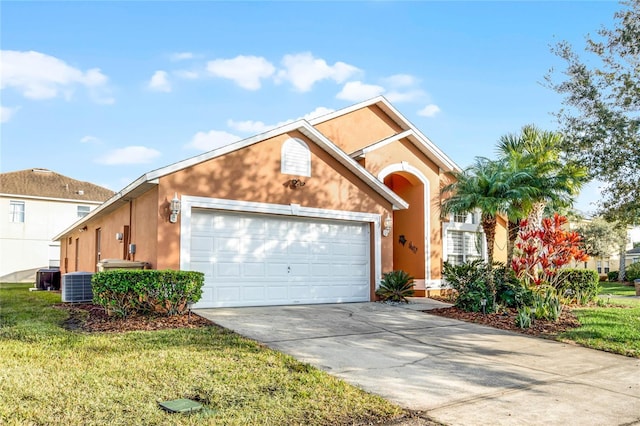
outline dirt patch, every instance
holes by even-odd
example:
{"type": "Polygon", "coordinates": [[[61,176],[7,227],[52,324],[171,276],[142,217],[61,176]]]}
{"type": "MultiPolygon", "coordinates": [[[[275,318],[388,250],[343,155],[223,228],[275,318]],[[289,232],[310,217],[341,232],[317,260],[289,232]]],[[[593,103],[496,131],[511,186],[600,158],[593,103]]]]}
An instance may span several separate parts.
{"type": "Polygon", "coordinates": [[[480,312],[467,312],[455,307],[449,307],[423,311],[426,313],[489,326],[500,329],[507,330],[540,337],[553,338],[564,331],[581,326],[575,315],[568,306],[564,308],[560,317],[557,322],[540,320],[535,320],[530,328],[525,329],[519,328],[516,324],[517,311],[514,309],[509,309],[499,313],[484,314],[480,312]]]}
{"type": "Polygon", "coordinates": [[[199,328],[203,327],[214,326],[211,322],[195,314],[187,314],[168,316],[143,316],[135,315],[124,318],[109,317],[102,307],[88,303],[77,304],[63,303],[54,306],[57,308],[69,311],[69,317],[63,322],[62,326],[66,329],[73,331],[92,332],[114,332],[145,331],[184,328],[199,328]]]}

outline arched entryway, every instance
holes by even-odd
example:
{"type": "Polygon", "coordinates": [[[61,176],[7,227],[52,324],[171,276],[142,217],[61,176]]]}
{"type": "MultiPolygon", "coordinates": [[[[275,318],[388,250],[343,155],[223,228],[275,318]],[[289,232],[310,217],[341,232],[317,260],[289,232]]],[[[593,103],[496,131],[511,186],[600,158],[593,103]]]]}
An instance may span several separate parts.
{"type": "Polygon", "coordinates": [[[409,208],[404,210],[396,210],[393,214],[393,269],[406,271],[416,279],[416,288],[425,289],[424,285],[431,280],[430,261],[429,223],[429,182],[419,170],[406,163],[399,163],[388,166],[379,173],[378,177],[384,184],[409,203],[409,208]]]}

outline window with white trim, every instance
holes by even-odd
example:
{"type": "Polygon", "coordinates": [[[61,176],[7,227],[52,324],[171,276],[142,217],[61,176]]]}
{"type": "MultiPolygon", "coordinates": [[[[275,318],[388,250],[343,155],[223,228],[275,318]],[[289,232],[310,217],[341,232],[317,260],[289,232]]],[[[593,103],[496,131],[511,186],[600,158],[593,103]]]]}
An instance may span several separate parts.
{"type": "Polygon", "coordinates": [[[79,205],[78,207],[77,205],[77,217],[80,218],[84,217],[88,215],[90,211],[90,206],[83,206],[79,205]]]}
{"type": "Polygon", "coordinates": [[[447,262],[456,265],[483,258],[483,234],[479,232],[462,231],[454,230],[447,230],[447,262]]]}
{"type": "Polygon", "coordinates": [[[454,223],[474,224],[478,224],[479,222],[479,214],[475,212],[471,213],[458,213],[454,214],[452,219],[454,223]]]}
{"type": "Polygon", "coordinates": [[[284,174],[309,177],[311,176],[311,158],[310,151],[306,143],[301,140],[292,138],[285,141],[282,146],[281,151],[281,172],[284,174]]]}
{"type": "Polygon", "coordinates": [[[9,221],[13,223],[25,223],[25,203],[21,201],[10,201],[9,221]]]}

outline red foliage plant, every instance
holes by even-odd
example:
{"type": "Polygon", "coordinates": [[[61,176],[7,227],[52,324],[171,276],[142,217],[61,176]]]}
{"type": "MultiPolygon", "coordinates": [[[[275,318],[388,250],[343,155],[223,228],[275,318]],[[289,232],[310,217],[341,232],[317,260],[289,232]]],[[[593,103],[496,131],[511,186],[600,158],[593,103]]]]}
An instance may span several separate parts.
{"type": "Polygon", "coordinates": [[[587,261],[588,256],[583,248],[582,237],[576,232],[567,231],[562,227],[568,223],[567,218],[556,213],[553,218],[543,218],[540,228],[527,230],[527,220],[521,221],[519,235],[515,245],[514,255],[511,265],[517,276],[528,284],[538,286],[542,284],[557,285],[558,270],[571,262],[587,261]]]}

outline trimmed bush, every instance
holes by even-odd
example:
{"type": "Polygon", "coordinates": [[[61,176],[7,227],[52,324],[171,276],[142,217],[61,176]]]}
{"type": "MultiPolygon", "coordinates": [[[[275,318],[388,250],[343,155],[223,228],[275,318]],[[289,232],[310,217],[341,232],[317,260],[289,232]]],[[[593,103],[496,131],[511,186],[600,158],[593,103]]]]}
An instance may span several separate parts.
{"type": "Polygon", "coordinates": [[[414,292],[413,288],[414,284],[414,278],[401,269],[384,274],[380,286],[376,291],[376,295],[384,301],[403,302],[408,303],[407,297],[413,296],[414,292]]]}
{"type": "Polygon", "coordinates": [[[599,276],[596,270],[578,269],[563,269],[559,271],[559,276],[558,294],[568,299],[574,299],[579,303],[586,303],[595,299],[599,291],[599,276]]]}
{"type": "Polygon", "coordinates": [[[93,275],[92,280],[93,302],[105,308],[109,315],[124,317],[132,314],[159,313],[169,315],[180,314],[187,311],[189,302],[196,302],[201,298],[204,281],[204,274],[200,272],[188,271],[160,270],[127,270],[123,269],[99,272],[93,275]]]}
{"type": "Polygon", "coordinates": [[[618,271],[611,271],[607,273],[607,280],[610,282],[614,282],[618,281],[619,273],[618,271]]]}
{"type": "Polygon", "coordinates": [[[625,277],[625,281],[633,282],[636,279],[640,279],[640,262],[636,262],[626,267],[625,277]]]}

